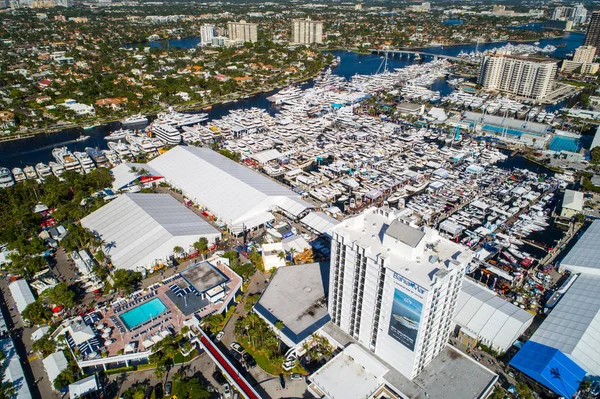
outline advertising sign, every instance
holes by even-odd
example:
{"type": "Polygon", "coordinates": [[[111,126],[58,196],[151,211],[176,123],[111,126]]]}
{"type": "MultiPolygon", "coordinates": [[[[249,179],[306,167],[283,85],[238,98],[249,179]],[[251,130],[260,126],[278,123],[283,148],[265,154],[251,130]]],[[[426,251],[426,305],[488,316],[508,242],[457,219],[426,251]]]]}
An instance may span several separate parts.
{"type": "Polygon", "coordinates": [[[388,334],[410,350],[414,351],[416,341],[423,308],[423,304],[407,294],[396,288],[394,294],[394,299],[391,314],[388,334]]]}

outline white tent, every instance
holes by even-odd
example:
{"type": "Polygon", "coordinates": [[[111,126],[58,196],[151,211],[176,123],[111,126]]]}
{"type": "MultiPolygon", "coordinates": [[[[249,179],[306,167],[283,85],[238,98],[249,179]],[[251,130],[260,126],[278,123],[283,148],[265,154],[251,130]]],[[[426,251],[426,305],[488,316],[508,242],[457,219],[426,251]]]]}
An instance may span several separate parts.
{"type": "Polygon", "coordinates": [[[186,250],[192,248],[193,243],[202,237],[206,237],[210,245],[221,235],[219,231],[174,198],[167,194],[125,194],[81,220],[82,225],[101,236],[105,243],[105,252],[117,268],[128,269],[153,266],[157,260],[165,261],[172,253],[175,246],[179,246],[186,250]]]}
{"type": "Polygon", "coordinates": [[[332,228],[341,222],[321,212],[311,212],[303,218],[300,221],[310,229],[320,234],[324,234],[331,235],[332,228]]]}
{"type": "Polygon", "coordinates": [[[18,310],[21,315],[27,306],[35,301],[33,294],[29,286],[25,280],[17,280],[10,284],[9,288],[18,310]]]}
{"type": "Polygon", "coordinates": [[[62,351],[56,352],[43,359],[43,364],[47,374],[48,374],[49,380],[53,387],[54,382],[60,373],[68,367],[68,363],[66,358],[62,351]]]}

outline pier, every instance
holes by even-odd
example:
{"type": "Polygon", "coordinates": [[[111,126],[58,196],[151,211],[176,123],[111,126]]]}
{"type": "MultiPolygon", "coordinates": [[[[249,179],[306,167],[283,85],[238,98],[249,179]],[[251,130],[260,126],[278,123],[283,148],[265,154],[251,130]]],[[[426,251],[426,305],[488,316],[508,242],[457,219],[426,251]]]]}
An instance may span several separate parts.
{"type": "Polygon", "coordinates": [[[371,53],[374,54],[386,55],[393,57],[412,59],[436,60],[442,58],[446,59],[450,61],[459,62],[465,63],[473,65],[479,65],[479,61],[472,60],[441,54],[435,54],[426,52],[411,50],[388,50],[370,49],[371,53]]]}

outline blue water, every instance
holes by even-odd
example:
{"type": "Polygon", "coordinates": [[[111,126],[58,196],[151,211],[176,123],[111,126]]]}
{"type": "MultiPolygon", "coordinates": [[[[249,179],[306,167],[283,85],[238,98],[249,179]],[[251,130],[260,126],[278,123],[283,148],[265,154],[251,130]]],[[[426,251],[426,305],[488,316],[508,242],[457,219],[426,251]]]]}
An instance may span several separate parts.
{"type": "MultiPolygon", "coordinates": [[[[10,168],[34,165],[39,162],[47,163],[54,160],[51,154],[52,148],[66,146],[72,151],[82,151],[87,147],[107,148],[106,142],[103,138],[112,131],[120,127],[120,123],[116,122],[84,131],[78,128],[65,130],[55,133],[37,135],[31,138],[0,143],[0,165],[10,168]],[[75,141],[83,133],[91,138],[82,142],[75,141]]],[[[350,79],[354,74],[372,74],[383,70],[382,60],[378,54],[360,54],[339,50],[331,53],[341,58],[341,64],[333,70],[333,74],[350,79]]],[[[265,109],[272,114],[277,112],[267,99],[274,92],[258,94],[249,98],[232,103],[214,105],[209,112],[209,120],[220,118],[234,109],[243,109],[254,107],[265,109]]],[[[567,47],[559,48],[551,55],[559,57],[563,56],[583,44],[584,35],[577,33],[565,33],[561,38],[540,40],[540,46],[565,44],[567,47]]],[[[506,42],[478,44],[474,43],[463,45],[425,48],[421,50],[434,54],[443,54],[455,56],[462,51],[484,50],[504,46],[506,42]]],[[[169,45],[174,47],[193,48],[197,45],[199,39],[194,37],[170,40],[169,45]]],[[[403,58],[389,58],[387,64],[389,69],[401,68],[420,62],[403,58]]],[[[447,95],[453,90],[444,79],[439,79],[432,86],[432,90],[439,91],[442,96],[447,95]]],[[[145,44],[155,47],[162,47],[166,42],[156,42],[145,44]]],[[[554,106],[547,106],[546,109],[552,111],[563,106],[562,102],[554,106]]],[[[307,81],[302,87],[310,87],[312,83],[307,81]]]]}
{"type": "Polygon", "coordinates": [[[120,315],[119,316],[124,325],[130,330],[161,314],[167,310],[167,308],[159,298],[155,298],[120,315]]]}
{"type": "Polygon", "coordinates": [[[442,25],[447,25],[454,26],[461,25],[463,24],[462,20],[455,20],[449,19],[442,22],[442,25]]]}
{"type": "Polygon", "coordinates": [[[510,30],[521,30],[538,31],[542,31],[543,29],[543,23],[529,23],[517,26],[511,26],[507,28],[510,30]]]}
{"type": "Polygon", "coordinates": [[[583,143],[579,139],[571,137],[563,136],[555,136],[552,140],[549,146],[550,150],[559,152],[562,151],[568,151],[578,153],[583,147],[583,143]]]}
{"type": "Polygon", "coordinates": [[[513,136],[520,137],[524,134],[528,134],[536,136],[540,135],[535,133],[522,131],[515,129],[505,128],[492,125],[484,125],[483,124],[482,129],[486,131],[490,131],[496,133],[501,134],[505,133],[513,136]]]}

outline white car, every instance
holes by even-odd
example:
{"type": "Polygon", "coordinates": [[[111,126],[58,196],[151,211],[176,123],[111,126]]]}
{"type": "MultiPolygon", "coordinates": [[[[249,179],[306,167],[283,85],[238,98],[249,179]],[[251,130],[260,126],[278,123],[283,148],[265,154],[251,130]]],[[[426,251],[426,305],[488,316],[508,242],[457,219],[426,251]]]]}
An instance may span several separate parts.
{"type": "Polygon", "coordinates": [[[224,398],[231,398],[232,394],[231,393],[231,389],[229,385],[230,384],[225,384],[222,386],[223,390],[224,398]]]}
{"type": "Polygon", "coordinates": [[[230,346],[234,351],[240,354],[246,353],[242,346],[238,343],[236,342],[232,342],[230,346]]]}
{"type": "Polygon", "coordinates": [[[214,342],[215,340],[215,344],[216,343],[220,342],[222,338],[224,335],[224,331],[220,331],[216,336],[214,342]]]}

